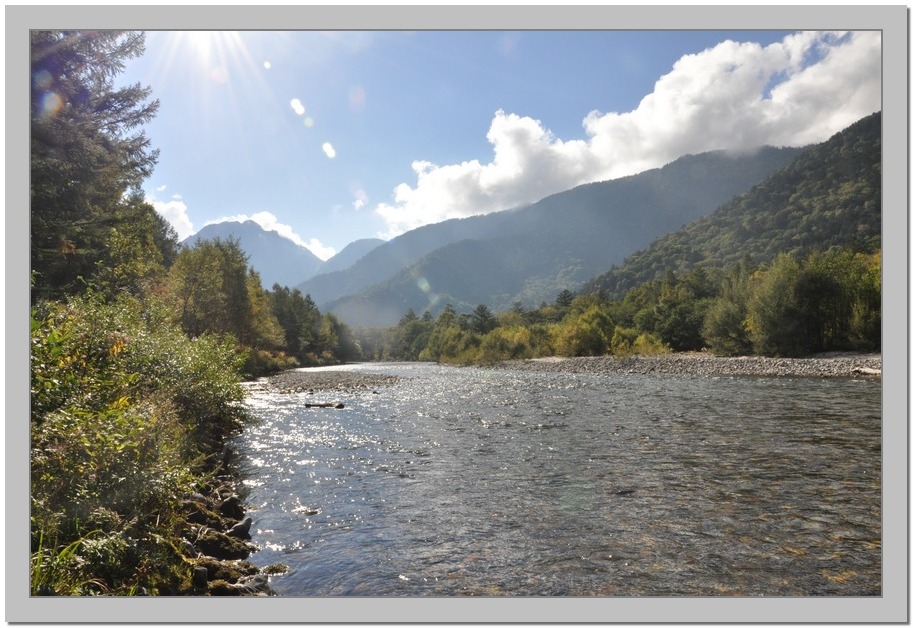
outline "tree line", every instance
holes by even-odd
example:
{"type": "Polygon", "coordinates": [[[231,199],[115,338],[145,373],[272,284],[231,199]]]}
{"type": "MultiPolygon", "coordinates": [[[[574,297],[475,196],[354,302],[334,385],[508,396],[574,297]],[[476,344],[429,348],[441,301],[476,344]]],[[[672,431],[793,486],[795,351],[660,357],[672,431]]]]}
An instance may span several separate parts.
{"type": "Polygon", "coordinates": [[[377,360],[421,360],[467,364],[551,356],[577,356],[618,355],[707,350],[719,355],[801,356],[831,351],[880,351],[881,345],[881,252],[865,253],[841,246],[800,257],[783,252],[770,263],[755,264],[747,256],[727,271],[697,266],[680,275],[668,270],[663,277],[632,288],[621,299],[607,299],[594,292],[577,295],[564,289],[553,302],[529,309],[517,302],[510,310],[495,315],[485,304],[462,314],[449,305],[435,318],[428,313],[419,316],[410,310],[393,329],[355,331],[366,358],[377,360]]]}

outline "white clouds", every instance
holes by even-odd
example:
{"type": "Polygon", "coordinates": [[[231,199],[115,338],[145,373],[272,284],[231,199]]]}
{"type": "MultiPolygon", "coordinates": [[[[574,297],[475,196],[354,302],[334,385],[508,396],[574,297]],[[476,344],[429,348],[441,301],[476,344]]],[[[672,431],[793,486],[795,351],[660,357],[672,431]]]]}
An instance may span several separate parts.
{"type": "Polygon", "coordinates": [[[325,154],[328,158],[332,159],[336,157],[336,152],[333,146],[328,141],[322,144],[321,148],[325,154]]]}
{"type": "Polygon", "coordinates": [[[336,254],[336,250],[334,248],[323,245],[317,238],[311,238],[305,246],[320,259],[325,261],[332,257],[336,254]]]}
{"type": "Polygon", "coordinates": [[[552,135],[539,120],[498,111],[486,135],[495,155],[486,165],[476,160],[441,166],[424,161],[414,161],[415,186],[403,183],[395,188],[393,204],[380,204],[376,212],[387,222],[389,237],[419,226],[449,218],[492,212],[530,203],[548,195],[583,183],[620,177],[663,165],[683,155],[718,149],[750,148],[762,145],[802,145],[822,141],[855,121],[881,108],[881,35],[876,31],[852,33],[805,32],[787,36],[783,41],[767,46],[727,41],[703,52],[682,57],[632,112],[590,112],[582,122],[587,139],[564,141],[552,135]]]}
{"type": "Polygon", "coordinates": [[[278,217],[267,210],[250,215],[242,214],[227,216],[214,220],[208,221],[205,225],[227,222],[244,222],[250,220],[261,226],[264,230],[273,231],[299,245],[308,249],[322,260],[328,259],[337,253],[334,248],[325,246],[318,240],[314,238],[306,242],[288,225],[279,222],[278,217]]]}
{"type": "MultiPolygon", "coordinates": [[[[157,212],[170,223],[177,233],[179,240],[182,240],[194,233],[194,227],[189,217],[187,205],[181,200],[180,196],[176,195],[169,201],[157,201],[153,199],[147,199],[157,212]]],[[[164,185],[158,189],[164,189],[164,185]]]]}

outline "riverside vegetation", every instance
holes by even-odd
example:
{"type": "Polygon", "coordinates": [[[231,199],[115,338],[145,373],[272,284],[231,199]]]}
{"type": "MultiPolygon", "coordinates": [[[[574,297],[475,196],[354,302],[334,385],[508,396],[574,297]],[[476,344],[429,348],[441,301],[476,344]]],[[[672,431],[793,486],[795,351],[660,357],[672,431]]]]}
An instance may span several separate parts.
{"type": "Polygon", "coordinates": [[[321,313],[308,294],[279,285],[266,289],[236,240],[205,240],[181,248],[173,230],[143,198],[140,187],[158,158],[141,129],[155,114],[158,104],[141,85],[115,88],[113,81],[126,60],[143,53],[142,33],[32,31],[31,146],[30,513],[31,593],[35,595],[152,595],[269,593],[264,573],[245,560],[254,549],[227,440],[252,420],[243,405],[244,380],[289,368],[363,360],[424,360],[451,363],[492,363],[507,359],[560,356],[651,354],[707,348],[719,354],[799,355],[834,350],[875,351],[880,349],[880,253],[871,237],[864,246],[835,245],[807,254],[788,253],[755,263],[748,258],[731,267],[671,270],[618,296],[564,291],[553,302],[496,313],[483,304],[466,313],[448,306],[436,316],[409,311],[393,329],[351,329],[330,313],[321,313]]]}
{"type": "Polygon", "coordinates": [[[782,253],[769,264],[754,264],[745,259],[727,272],[696,267],[679,278],[673,271],[629,291],[622,299],[609,299],[594,293],[577,295],[565,289],[554,301],[529,310],[517,303],[510,311],[494,314],[485,304],[461,315],[449,306],[436,318],[408,312],[394,329],[357,331],[361,347],[372,360],[424,360],[462,364],[492,364],[500,361],[555,356],[573,357],[610,355],[621,356],[707,350],[721,356],[748,355],[795,357],[835,351],[879,352],[881,345],[881,252],[866,253],[839,247],[801,259],[782,253]]]}
{"type": "Polygon", "coordinates": [[[265,575],[244,560],[254,548],[248,544],[250,520],[245,518],[225,441],[251,419],[242,407],[243,379],[288,366],[336,363],[348,358],[349,332],[332,315],[320,313],[309,298],[285,288],[264,289],[236,241],[210,241],[179,248],[175,232],[143,198],[139,186],[151,172],[158,155],[140,129],[155,114],[158,104],[142,86],[115,88],[113,82],[125,60],[143,53],[142,33],[33,31],[31,35],[31,209],[30,450],[31,594],[36,595],[122,595],[237,594],[267,592],[265,575]]]}

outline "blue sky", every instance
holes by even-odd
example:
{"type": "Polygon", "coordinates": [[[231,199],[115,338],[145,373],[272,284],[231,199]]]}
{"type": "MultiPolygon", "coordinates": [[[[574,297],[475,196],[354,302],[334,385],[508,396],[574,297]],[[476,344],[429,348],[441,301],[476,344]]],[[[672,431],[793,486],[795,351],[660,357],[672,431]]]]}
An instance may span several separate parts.
{"type": "Polygon", "coordinates": [[[520,206],[582,183],[624,176],[662,165],[682,155],[718,149],[747,149],[761,145],[802,145],[822,140],[882,106],[880,33],[672,31],[372,31],[368,32],[248,31],[150,31],[143,57],[129,62],[119,81],[147,85],[161,102],[159,114],[145,129],[161,158],[144,191],[183,238],[215,221],[251,219],[304,245],[324,259],[360,237],[390,237],[427,223],[520,206]]]}

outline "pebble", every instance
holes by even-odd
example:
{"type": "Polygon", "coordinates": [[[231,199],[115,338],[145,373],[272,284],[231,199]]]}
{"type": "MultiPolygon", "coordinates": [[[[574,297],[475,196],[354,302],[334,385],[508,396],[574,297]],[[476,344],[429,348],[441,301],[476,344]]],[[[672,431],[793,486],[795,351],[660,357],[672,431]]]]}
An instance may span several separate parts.
{"type": "Polygon", "coordinates": [[[496,367],[535,372],[565,372],[604,375],[691,375],[713,377],[750,376],[803,377],[828,378],[832,377],[881,379],[881,355],[851,353],[825,354],[802,358],[776,358],[756,356],[722,357],[705,352],[690,352],[645,356],[639,355],[623,357],[610,356],[513,360],[499,363],[496,367]]]}
{"type": "Polygon", "coordinates": [[[329,370],[325,371],[297,370],[290,370],[273,375],[258,382],[263,386],[281,393],[309,393],[333,391],[339,392],[363,389],[375,393],[377,388],[393,384],[400,380],[398,376],[329,370]]]}

